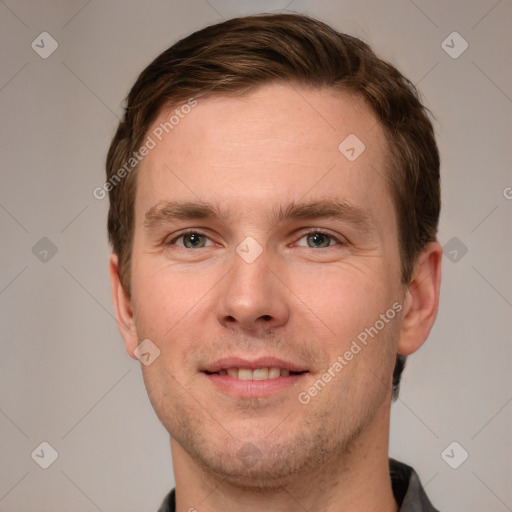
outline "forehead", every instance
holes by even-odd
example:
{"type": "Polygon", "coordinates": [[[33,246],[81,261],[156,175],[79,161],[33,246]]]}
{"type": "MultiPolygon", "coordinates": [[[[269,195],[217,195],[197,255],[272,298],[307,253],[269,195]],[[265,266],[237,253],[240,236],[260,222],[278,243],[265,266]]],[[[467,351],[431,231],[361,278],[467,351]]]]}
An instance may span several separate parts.
{"type": "Polygon", "coordinates": [[[274,208],[306,197],[311,200],[333,197],[353,202],[378,215],[378,208],[391,206],[385,178],[385,137],[380,125],[364,101],[350,94],[328,89],[308,89],[292,85],[271,84],[243,96],[216,96],[200,99],[192,108],[176,105],[161,112],[147,133],[154,143],[154,147],[139,165],[136,206],[139,216],[158,202],[182,198],[223,204],[241,212],[254,215],[264,204],[274,208]]]}

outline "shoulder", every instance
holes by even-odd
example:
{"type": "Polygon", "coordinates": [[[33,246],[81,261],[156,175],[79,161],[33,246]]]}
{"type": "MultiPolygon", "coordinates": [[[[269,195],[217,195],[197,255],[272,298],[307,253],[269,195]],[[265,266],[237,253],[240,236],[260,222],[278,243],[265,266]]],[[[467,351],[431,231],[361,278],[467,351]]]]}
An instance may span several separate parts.
{"type": "Polygon", "coordinates": [[[400,507],[399,512],[439,512],[432,504],[427,496],[416,471],[410,466],[391,458],[389,460],[389,467],[394,497],[400,507]]]}
{"type": "Polygon", "coordinates": [[[175,489],[172,489],[168,495],[165,498],[157,512],[175,512],[175,489]]]}

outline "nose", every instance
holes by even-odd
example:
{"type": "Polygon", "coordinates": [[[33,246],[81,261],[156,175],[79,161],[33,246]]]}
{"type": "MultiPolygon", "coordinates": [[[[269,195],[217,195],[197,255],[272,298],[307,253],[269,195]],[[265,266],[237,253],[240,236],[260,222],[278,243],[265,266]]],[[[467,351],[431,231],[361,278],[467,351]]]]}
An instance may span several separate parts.
{"type": "Polygon", "coordinates": [[[284,325],[288,321],[290,312],[288,300],[289,292],[277,270],[271,263],[264,251],[255,261],[248,263],[237,254],[234,255],[233,267],[222,281],[222,285],[217,289],[217,320],[224,327],[256,335],[284,325]]]}

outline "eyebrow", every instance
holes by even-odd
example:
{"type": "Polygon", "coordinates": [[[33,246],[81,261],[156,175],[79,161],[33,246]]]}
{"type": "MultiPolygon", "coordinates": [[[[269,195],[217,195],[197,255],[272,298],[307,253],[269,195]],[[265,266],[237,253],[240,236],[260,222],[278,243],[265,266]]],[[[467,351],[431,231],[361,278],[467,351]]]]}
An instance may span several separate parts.
{"type": "MultiPolygon", "coordinates": [[[[272,226],[291,220],[300,220],[333,219],[347,222],[362,231],[368,233],[375,231],[376,227],[372,217],[364,210],[348,202],[341,200],[325,199],[303,203],[292,202],[286,205],[280,205],[271,209],[266,217],[272,226]]],[[[150,230],[177,220],[222,220],[235,217],[229,210],[222,211],[218,206],[209,203],[198,201],[160,201],[148,209],[145,214],[144,227],[150,230]]]]}

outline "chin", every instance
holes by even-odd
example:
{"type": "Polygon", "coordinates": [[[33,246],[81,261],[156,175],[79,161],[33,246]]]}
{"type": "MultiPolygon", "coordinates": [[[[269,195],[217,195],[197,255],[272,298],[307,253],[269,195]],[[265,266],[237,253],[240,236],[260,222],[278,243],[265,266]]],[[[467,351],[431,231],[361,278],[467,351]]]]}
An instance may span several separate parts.
{"type": "Polygon", "coordinates": [[[268,438],[242,442],[220,443],[216,446],[211,444],[211,438],[207,445],[203,443],[195,444],[192,450],[187,449],[189,456],[199,463],[205,472],[221,478],[226,482],[241,489],[260,491],[271,490],[288,485],[300,477],[304,477],[320,468],[333,454],[333,447],[317,438],[309,438],[302,433],[292,438],[271,443],[268,438]]]}

